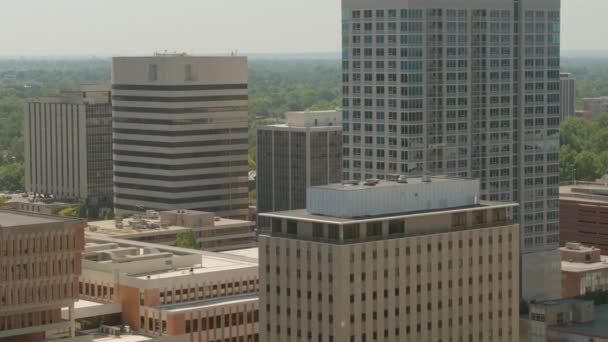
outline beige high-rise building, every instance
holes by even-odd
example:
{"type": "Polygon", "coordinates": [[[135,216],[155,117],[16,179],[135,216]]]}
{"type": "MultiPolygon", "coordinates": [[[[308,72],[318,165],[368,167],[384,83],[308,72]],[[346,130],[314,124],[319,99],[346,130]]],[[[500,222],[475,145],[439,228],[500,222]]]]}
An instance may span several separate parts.
{"type": "Polygon", "coordinates": [[[119,211],[138,211],[142,209],[165,210],[188,209],[214,212],[223,217],[246,218],[248,210],[248,74],[246,57],[205,57],[170,54],[160,54],[149,57],[113,57],[112,75],[113,107],[113,136],[115,208],[119,211]]]}
{"type": "Polygon", "coordinates": [[[112,203],[112,115],[109,85],[84,85],[77,91],[62,92],[58,97],[41,99],[26,104],[24,110],[25,187],[28,192],[48,195],[52,195],[56,198],[72,200],[85,199],[102,205],[112,203]]]}
{"type": "Polygon", "coordinates": [[[435,177],[430,179],[401,179],[397,182],[388,181],[336,184],[309,188],[307,195],[307,209],[262,214],[271,224],[263,226],[260,238],[260,340],[271,342],[294,341],[470,341],[479,342],[498,341],[511,342],[517,340],[519,328],[519,225],[511,220],[514,203],[480,201],[479,181],[435,177]]]}
{"type": "Polygon", "coordinates": [[[12,341],[21,342],[73,336],[74,330],[73,316],[68,315],[71,319],[65,320],[61,318],[61,308],[68,307],[68,312],[73,312],[74,303],[78,296],[78,279],[81,273],[82,253],[84,246],[84,220],[65,218],[6,210],[0,210],[0,342],[12,341]]]}

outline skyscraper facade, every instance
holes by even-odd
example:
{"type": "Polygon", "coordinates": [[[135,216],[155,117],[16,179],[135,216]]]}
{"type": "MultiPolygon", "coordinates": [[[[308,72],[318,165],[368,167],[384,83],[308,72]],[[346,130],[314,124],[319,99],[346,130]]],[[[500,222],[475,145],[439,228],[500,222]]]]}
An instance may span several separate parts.
{"type": "Polygon", "coordinates": [[[560,81],[561,121],[568,117],[576,115],[576,82],[570,73],[560,73],[560,81]]]}
{"type": "Polygon", "coordinates": [[[119,57],[113,59],[112,79],[114,128],[113,133],[115,208],[119,211],[191,209],[214,212],[223,217],[246,217],[248,210],[248,119],[248,80],[247,61],[245,57],[197,57],[180,54],[160,54],[149,57],[119,57]]]}
{"type": "Polygon", "coordinates": [[[560,0],[474,0],[468,1],[424,0],[396,1],[342,0],[343,72],[343,169],[345,179],[383,178],[391,174],[418,175],[425,172],[477,178],[481,179],[481,198],[489,200],[515,201],[521,204],[513,213],[522,226],[522,293],[525,298],[550,298],[559,296],[559,213],[558,197],[559,189],[560,55],[560,0]]]}
{"type": "Polygon", "coordinates": [[[333,111],[299,112],[286,113],[285,123],[257,127],[257,174],[256,179],[257,207],[258,213],[306,208],[306,189],[311,186],[340,182],[342,175],[341,165],[342,137],[341,112],[333,111]]]}
{"type": "Polygon", "coordinates": [[[269,219],[261,228],[260,242],[260,340],[271,342],[294,341],[343,341],[350,342],[377,341],[518,341],[519,305],[519,225],[511,221],[511,212],[516,203],[479,201],[479,181],[433,177],[429,181],[411,177],[405,182],[373,181],[360,184],[347,183],[313,187],[309,189],[306,209],[260,214],[269,219]]]}
{"type": "Polygon", "coordinates": [[[59,96],[37,100],[26,104],[24,111],[25,159],[25,185],[28,192],[55,196],[60,199],[80,199],[108,206],[112,201],[112,115],[109,85],[84,85],[77,91],[62,92],[59,96]]]}

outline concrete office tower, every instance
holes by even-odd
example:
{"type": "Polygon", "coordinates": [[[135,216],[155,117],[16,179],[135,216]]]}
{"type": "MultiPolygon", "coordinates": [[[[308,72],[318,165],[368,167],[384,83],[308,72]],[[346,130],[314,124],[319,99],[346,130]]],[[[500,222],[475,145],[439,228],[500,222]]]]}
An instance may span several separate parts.
{"type": "Polygon", "coordinates": [[[261,214],[269,219],[270,225],[262,227],[260,238],[260,340],[274,342],[300,339],[310,341],[476,341],[514,341],[518,333],[519,309],[519,226],[510,220],[514,203],[479,201],[479,180],[432,178],[429,183],[413,177],[405,183],[384,181],[361,184],[335,184],[310,188],[308,192],[307,209],[261,214]]]}
{"type": "Polygon", "coordinates": [[[156,55],[152,57],[118,57],[113,59],[112,81],[113,95],[115,208],[119,211],[141,211],[141,208],[159,210],[191,209],[214,212],[223,217],[246,217],[248,205],[248,120],[248,80],[247,61],[245,57],[198,57],[183,55],[156,55]]]}
{"type": "Polygon", "coordinates": [[[570,73],[560,73],[560,96],[561,116],[561,120],[563,120],[570,116],[576,115],[576,82],[570,73]]]}
{"type": "Polygon", "coordinates": [[[61,309],[69,306],[69,312],[73,313],[74,303],[78,296],[78,278],[81,273],[81,259],[84,246],[84,222],[78,219],[64,218],[5,210],[0,211],[0,340],[24,342],[74,336],[73,315],[66,320],[61,320],[61,309]]]}
{"type": "Polygon", "coordinates": [[[460,1],[438,0],[378,0],[342,0],[343,62],[344,179],[382,178],[390,174],[420,175],[426,169],[429,173],[477,178],[481,179],[481,199],[520,202],[513,214],[522,226],[523,297],[540,299],[559,297],[559,213],[558,209],[560,94],[560,0],[482,0],[460,1]]]}
{"type": "Polygon", "coordinates": [[[257,207],[258,213],[295,209],[301,209],[306,207],[306,189],[311,186],[340,182],[342,175],[341,165],[342,135],[341,112],[335,111],[301,112],[286,113],[286,123],[257,127],[257,170],[256,179],[257,207]]]}
{"type": "Polygon", "coordinates": [[[25,168],[25,191],[54,196],[60,199],[76,200],[81,199],[108,206],[112,200],[112,116],[109,85],[85,85],[78,91],[65,92],[56,97],[43,99],[25,104],[24,112],[25,168]]]}

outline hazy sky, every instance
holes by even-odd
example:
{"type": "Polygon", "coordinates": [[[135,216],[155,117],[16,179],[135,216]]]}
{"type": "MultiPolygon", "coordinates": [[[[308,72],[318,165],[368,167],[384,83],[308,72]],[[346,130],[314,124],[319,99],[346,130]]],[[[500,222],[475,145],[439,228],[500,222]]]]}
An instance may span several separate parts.
{"type": "MultiPolygon", "coordinates": [[[[161,50],[180,51],[198,54],[223,53],[236,49],[242,52],[262,53],[334,52],[340,50],[340,0],[85,0],[0,0],[0,55],[7,55],[94,55],[147,54],[161,50]]],[[[562,48],[570,50],[608,50],[608,28],[606,16],[608,12],[608,0],[562,0],[562,48]]]]}

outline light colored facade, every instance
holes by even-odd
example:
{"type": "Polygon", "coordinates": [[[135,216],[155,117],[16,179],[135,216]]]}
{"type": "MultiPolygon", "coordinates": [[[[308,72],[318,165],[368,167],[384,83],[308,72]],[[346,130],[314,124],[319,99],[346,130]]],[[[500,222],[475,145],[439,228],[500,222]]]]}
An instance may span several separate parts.
{"type": "Polygon", "coordinates": [[[282,124],[259,126],[257,130],[257,141],[256,204],[258,213],[305,208],[306,204],[306,189],[311,186],[340,182],[342,178],[341,160],[342,156],[342,124],[340,111],[301,112],[286,113],[286,122],[282,124]]]}
{"type": "Polygon", "coordinates": [[[27,103],[24,109],[25,191],[53,195],[57,198],[89,200],[94,203],[109,204],[112,200],[112,117],[109,85],[87,85],[81,87],[80,91],[64,92],[60,96],[27,103]]]}
{"type": "Polygon", "coordinates": [[[565,118],[576,115],[576,82],[570,73],[560,73],[560,94],[561,120],[567,119],[565,118]]]}
{"type": "Polygon", "coordinates": [[[497,202],[479,202],[478,197],[451,191],[445,186],[454,182],[474,186],[479,186],[478,180],[461,180],[433,178],[431,182],[423,182],[419,179],[408,179],[409,184],[382,181],[375,185],[357,185],[351,184],[314,187],[309,189],[309,201],[314,197],[324,202],[315,210],[297,210],[260,214],[269,219],[270,225],[261,227],[260,244],[260,339],[269,342],[296,341],[460,341],[514,341],[519,332],[519,226],[510,221],[510,212],[516,204],[497,202]],[[332,216],[327,214],[342,206],[349,207],[349,203],[336,202],[331,193],[339,192],[346,197],[359,197],[355,193],[368,193],[365,198],[374,197],[394,187],[404,194],[416,193],[417,199],[404,198],[400,201],[403,212],[395,213],[389,208],[374,217],[364,209],[354,215],[332,216]],[[419,211],[409,208],[416,202],[429,203],[430,207],[445,204],[441,209],[419,211]],[[417,184],[423,184],[425,189],[414,189],[417,184]],[[469,203],[464,206],[453,206],[460,202],[469,203]]]}
{"type": "Polygon", "coordinates": [[[69,314],[67,320],[61,319],[61,309],[67,306],[71,312],[77,297],[78,279],[81,273],[81,261],[84,242],[83,221],[0,209],[0,341],[40,341],[46,338],[55,338],[70,337],[74,335],[73,322],[69,314]]]}
{"type": "Polygon", "coordinates": [[[559,297],[559,228],[558,192],[559,180],[560,66],[560,0],[482,0],[460,1],[438,0],[379,0],[342,0],[343,93],[344,179],[384,178],[392,174],[420,175],[424,172],[481,179],[481,199],[520,202],[514,213],[522,228],[522,295],[526,298],[550,299],[559,297]]]}
{"type": "Polygon", "coordinates": [[[132,218],[90,222],[86,230],[91,236],[108,237],[168,245],[175,245],[177,237],[180,233],[193,233],[198,248],[205,251],[219,251],[248,248],[257,246],[255,239],[255,222],[217,217],[214,213],[203,212],[190,210],[173,210],[158,213],[154,212],[150,217],[136,217],[132,218]]]}
{"type": "MultiPolygon", "coordinates": [[[[204,342],[231,340],[258,342],[258,266],[257,259],[230,254],[207,252],[118,239],[93,237],[88,235],[84,256],[83,271],[79,286],[81,301],[96,302],[119,313],[120,324],[129,325],[133,331],[162,341],[181,342],[199,341],[204,342]]],[[[90,305],[75,313],[83,316],[95,316],[95,311],[91,310],[90,305]]],[[[94,322],[95,318],[87,317],[89,322],[94,322]]]]}
{"type": "Polygon", "coordinates": [[[248,141],[248,80],[247,61],[245,57],[199,57],[183,55],[156,55],[152,57],[118,57],[113,59],[112,80],[114,129],[113,133],[115,204],[117,211],[140,211],[142,207],[146,209],[163,210],[189,209],[215,212],[222,217],[246,218],[247,214],[248,198],[248,141]]]}
{"type": "Polygon", "coordinates": [[[562,261],[562,296],[565,298],[570,298],[596,291],[608,291],[608,256],[601,256],[599,248],[585,246],[579,243],[570,242],[560,249],[562,261]]]}
{"type": "Polygon", "coordinates": [[[583,110],[591,115],[590,119],[596,118],[599,113],[608,113],[608,96],[601,96],[603,97],[587,98],[583,98],[583,110]]]}

